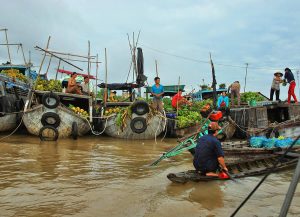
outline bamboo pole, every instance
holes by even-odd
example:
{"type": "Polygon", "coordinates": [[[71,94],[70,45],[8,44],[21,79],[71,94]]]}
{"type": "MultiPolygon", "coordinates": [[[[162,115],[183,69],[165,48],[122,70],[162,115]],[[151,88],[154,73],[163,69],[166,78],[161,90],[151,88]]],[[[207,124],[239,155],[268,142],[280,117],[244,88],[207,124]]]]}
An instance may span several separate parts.
{"type": "Polygon", "coordinates": [[[23,48],[22,44],[20,44],[21,50],[23,57],[23,58],[25,65],[27,64],[26,59],[23,48]]]}
{"type": "Polygon", "coordinates": [[[245,79],[244,92],[245,94],[247,82],[248,66],[250,64],[246,63],[246,66],[245,73],[246,71],[245,75],[245,79]]]}
{"type": "MultiPolygon", "coordinates": [[[[90,98],[89,99],[89,105],[90,113],[89,111],[90,116],[89,118],[91,123],[92,121],[92,114],[93,116],[92,111],[93,111],[92,106],[92,96],[90,96],[90,82],[88,82],[88,93],[90,98]]],[[[90,61],[90,41],[88,41],[88,71],[87,69],[88,73],[88,78],[90,78],[90,66],[91,68],[90,61]]]]}
{"type": "Polygon", "coordinates": [[[156,72],[156,77],[160,77],[158,75],[158,65],[157,60],[155,60],[156,72]]]}
{"type": "Polygon", "coordinates": [[[49,61],[45,75],[47,77],[48,72],[51,64],[52,59],[52,55],[51,54],[49,61]]]}
{"type": "MultiPolygon", "coordinates": [[[[177,116],[175,117],[178,117],[179,107],[179,102],[177,98],[176,112],[177,116]]],[[[178,82],[177,95],[179,93],[180,85],[180,75],[179,77],[178,82]]]]}
{"type": "MultiPolygon", "coordinates": [[[[87,63],[89,61],[85,60],[74,59],[72,58],[66,57],[62,58],[61,56],[61,59],[72,61],[77,62],[87,63]]],[[[90,63],[103,63],[100,61],[90,61],[90,63]]],[[[49,57],[52,55],[48,54],[45,56],[49,57]]]]}
{"type": "Polygon", "coordinates": [[[79,55],[77,54],[67,53],[51,50],[47,50],[50,52],[54,54],[66,55],[67,56],[79,57],[87,59],[94,59],[97,57],[93,56],[90,56],[90,58],[87,56],[79,55]]]}
{"type": "MultiPolygon", "coordinates": [[[[10,64],[12,64],[10,52],[9,45],[8,45],[7,46],[8,54],[10,62],[10,64]]],[[[4,29],[5,33],[6,43],[8,44],[8,41],[7,29],[4,29]]]]}
{"type": "Polygon", "coordinates": [[[36,48],[45,52],[45,53],[49,53],[50,54],[54,57],[58,59],[60,59],[64,62],[82,71],[84,70],[82,69],[79,67],[78,67],[75,65],[71,63],[56,55],[47,50],[45,50],[37,46],[34,48],[36,48]]]}
{"type": "Polygon", "coordinates": [[[104,105],[106,108],[107,98],[107,82],[108,78],[107,80],[108,75],[107,64],[107,51],[105,47],[105,83],[104,98],[104,105]]]}
{"type": "Polygon", "coordinates": [[[99,68],[98,61],[98,53],[96,56],[96,63],[97,61],[96,66],[96,85],[95,92],[96,90],[95,98],[97,101],[97,93],[98,87],[97,89],[98,81],[98,72],[99,68]]]}
{"type": "Polygon", "coordinates": [[[48,38],[48,39],[46,47],[43,58],[41,62],[40,67],[38,73],[38,78],[40,76],[41,70],[45,60],[46,56],[46,51],[48,50],[51,37],[50,35],[48,38]]]}
{"type": "Polygon", "coordinates": [[[57,80],[58,72],[60,67],[61,61],[60,59],[59,61],[56,73],[55,80],[57,80]]]}
{"type": "Polygon", "coordinates": [[[23,44],[20,43],[0,43],[1,46],[19,46],[23,44]]]}

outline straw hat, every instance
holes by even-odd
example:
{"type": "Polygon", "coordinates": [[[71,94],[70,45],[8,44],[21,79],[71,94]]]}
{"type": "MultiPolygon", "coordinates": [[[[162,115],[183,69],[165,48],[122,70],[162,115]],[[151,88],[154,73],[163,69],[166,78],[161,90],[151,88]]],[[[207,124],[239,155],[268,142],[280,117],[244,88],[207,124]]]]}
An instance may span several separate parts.
{"type": "Polygon", "coordinates": [[[279,72],[275,72],[274,75],[275,76],[279,75],[281,78],[283,75],[283,73],[279,72]]]}

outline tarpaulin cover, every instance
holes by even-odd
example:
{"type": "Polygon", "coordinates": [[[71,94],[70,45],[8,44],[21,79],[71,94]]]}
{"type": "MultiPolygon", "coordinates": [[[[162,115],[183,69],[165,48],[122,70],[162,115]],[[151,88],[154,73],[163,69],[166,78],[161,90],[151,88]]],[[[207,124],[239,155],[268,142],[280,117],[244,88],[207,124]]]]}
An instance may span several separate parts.
{"type": "MultiPolygon", "coordinates": [[[[110,83],[112,84],[107,84],[107,87],[108,89],[115,90],[127,90],[130,89],[139,87],[135,84],[129,83],[110,83]]],[[[106,84],[104,83],[102,83],[98,85],[98,87],[103,88],[105,88],[106,86],[106,84]]]]}
{"type": "MultiPolygon", "coordinates": [[[[73,72],[61,69],[58,69],[58,72],[70,75],[74,73],[73,72]]],[[[77,74],[83,76],[83,77],[87,77],[89,76],[86,74],[76,72],[77,74]]],[[[96,77],[91,75],[89,77],[91,79],[96,79],[96,77]]]]}

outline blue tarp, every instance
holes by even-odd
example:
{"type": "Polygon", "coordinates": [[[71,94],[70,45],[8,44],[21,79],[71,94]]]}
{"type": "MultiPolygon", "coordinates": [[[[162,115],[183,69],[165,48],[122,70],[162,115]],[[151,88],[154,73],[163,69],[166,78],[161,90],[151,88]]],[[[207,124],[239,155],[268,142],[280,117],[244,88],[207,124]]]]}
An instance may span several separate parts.
{"type": "MultiPolygon", "coordinates": [[[[282,147],[287,147],[293,143],[294,141],[293,139],[289,138],[282,139],[274,138],[269,138],[269,139],[265,137],[251,137],[250,142],[250,146],[254,148],[272,148],[279,147],[284,148],[282,147]]],[[[300,145],[300,141],[299,139],[296,143],[296,145],[300,145]]]]}

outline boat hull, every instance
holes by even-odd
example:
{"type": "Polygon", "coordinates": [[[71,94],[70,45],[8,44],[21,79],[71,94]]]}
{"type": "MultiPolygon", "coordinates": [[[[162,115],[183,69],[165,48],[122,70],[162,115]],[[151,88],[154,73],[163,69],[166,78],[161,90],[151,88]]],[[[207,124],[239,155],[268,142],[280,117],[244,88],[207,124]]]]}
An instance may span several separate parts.
{"type": "Polygon", "coordinates": [[[131,127],[130,126],[131,119],[128,118],[126,121],[126,125],[124,129],[122,131],[121,129],[116,123],[117,115],[113,115],[115,116],[112,116],[107,119],[107,123],[103,123],[105,127],[105,134],[112,137],[124,139],[143,140],[153,139],[161,134],[165,127],[165,118],[162,116],[154,116],[148,120],[147,124],[147,128],[144,132],[139,134],[132,131],[131,127]]]}
{"type": "Polygon", "coordinates": [[[89,132],[90,128],[90,126],[87,120],[81,117],[68,109],[61,106],[56,107],[58,108],[53,109],[49,109],[42,105],[40,105],[36,107],[26,111],[24,114],[23,121],[25,126],[30,134],[38,136],[40,131],[40,130],[43,126],[41,122],[42,115],[47,112],[54,112],[58,114],[61,120],[59,127],[57,129],[59,133],[59,138],[65,138],[71,136],[72,132],[72,126],[73,122],[76,122],[78,127],[78,136],[82,136],[89,132]]]}
{"type": "MultiPolygon", "coordinates": [[[[281,155],[274,155],[250,161],[244,161],[244,162],[228,164],[227,167],[232,178],[236,179],[245,177],[261,175],[267,173],[269,170],[281,155]]],[[[227,180],[230,178],[222,179],[218,177],[206,176],[202,175],[198,172],[194,170],[190,170],[185,172],[175,173],[171,173],[166,176],[171,181],[175,183],[185,183],[190,181],[197,182],[204,181],[223,180],[227,180]]],[[[298,161],[299,153],[294,155],[285,157],[278,165],[274,171],[278,171],[295,167],[298,161]]]]}
{"type": "Polygon", "coordinates": [[[15,129],[17,126],[17,114],[7,114],[1,117],[0,118],[0,132],[3,132],[15,129]]]}

